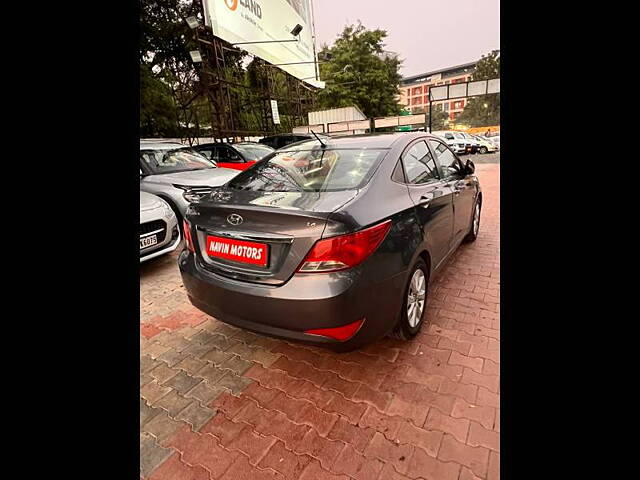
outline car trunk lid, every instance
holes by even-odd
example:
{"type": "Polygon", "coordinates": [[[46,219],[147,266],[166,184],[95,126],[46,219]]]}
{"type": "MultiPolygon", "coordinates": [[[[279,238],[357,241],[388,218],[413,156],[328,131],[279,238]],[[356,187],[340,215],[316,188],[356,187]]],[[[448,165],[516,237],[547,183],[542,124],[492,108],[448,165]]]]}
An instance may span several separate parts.
{"type": "Polygon", "coordinates": [[[212,272],[235,280],[273,285],[283,284],[292,276],[315,242],[322,237],[329,215],[356,196],[358,191],[318,192],[268,192],[242,191],[221,187],[199,202],[191,204],[186,216],[194,227],[196,255],[200,266],[212,272]],[[255,250],[247,255],[234,255],[230,248],[242,247],[264,249],[266,253],[266,265],[261,265],[255,250]]]}

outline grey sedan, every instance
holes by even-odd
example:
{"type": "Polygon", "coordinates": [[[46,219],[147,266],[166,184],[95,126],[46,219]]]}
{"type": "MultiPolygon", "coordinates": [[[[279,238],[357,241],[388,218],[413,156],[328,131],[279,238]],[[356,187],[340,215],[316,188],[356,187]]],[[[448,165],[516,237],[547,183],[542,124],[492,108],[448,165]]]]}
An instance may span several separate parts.
{"type": "Polygon", "coordinates": [[[140,191],[140,226],[139,230],[140,240],[140,262],[145,261],[175,250],[180,242],[181,238],[177,219],[173,211],[165,201],[154,195],[140,191]]]}
{"type": "Polygon", "coordinates": [[[191,203],[185,219],[185,248],[177,259],[185,288],[192,305],[224,322],[260,333],[346,351],[368,344],[388,333],[402,339],[412,339],[425,323],[429,284],[462,242],[475,240],[479,231],[482,195],[472,160],[463,163],[440,137],[422,133],[395,133],[331,138],[291,144],[264,159],[200,201],[191,203]]]}
{"type": "Polygon", "coordinates": [[[208,193],[215,187],[223,185],[237,175],[240,171],[226,168],[218,168],[216,164],[210,161],[202,155],[189,148],[177,143],[148,142],[140,141],[140,190],[157,195],[167,202],[174,212],[180,222],[190,201],[204,194],[208,193]]]}

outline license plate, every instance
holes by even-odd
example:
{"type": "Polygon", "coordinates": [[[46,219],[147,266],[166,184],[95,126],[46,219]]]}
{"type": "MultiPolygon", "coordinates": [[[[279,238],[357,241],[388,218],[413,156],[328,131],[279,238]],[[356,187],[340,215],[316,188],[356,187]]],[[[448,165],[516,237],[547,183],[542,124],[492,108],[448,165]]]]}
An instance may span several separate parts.
{"type": "Polygon", "coordinates": [[[268,257],[268,245],[260,243],[207,235],[207,254],[211,257],[221,258],[241,263],[257,265],[264,267],[267,265],[268,257]]]}
{"type": "Polygon", "coordinates": [[[157,235],[151,235],[140,239],[140,249],[148,248],[149,247],[157,244],[158,242],[157,235]]]}

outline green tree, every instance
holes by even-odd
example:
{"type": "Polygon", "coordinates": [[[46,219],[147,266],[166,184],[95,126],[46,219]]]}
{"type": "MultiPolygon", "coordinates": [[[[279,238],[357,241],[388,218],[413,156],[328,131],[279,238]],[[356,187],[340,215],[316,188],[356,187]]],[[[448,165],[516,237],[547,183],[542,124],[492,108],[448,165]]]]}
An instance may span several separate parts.
{"type": "MultiPolygon", "coordinates": [[[[443,105],[433,105],[433,117],[431,127],[433,131],[445,130],[449,117],[448,113],[443,110],[443,105]]],[[[428,126],[430,112],[427,116],[426,121],[428,126]]]]}
{"type": "MultiPolygon", "coordinates": [[[[469,98],[462,113],[456,119],[456,123],[476,127],[495,125],[500,125],[500,93],[477,96],[469,98]]],[[[477,64],[474,72],[472,76],[472,81],[481,80],[488,80],[500,77],[500,54],[498,50],[494,50],[488,54],[481,57],[477,64]]]]}
{"type": "Polygon", "coordinates": [[[198,14],[192,2],[181,0],[140,0],[140,28],[139,51],[140,75],[140,123],[141,135],[150,136],[180,136],[180,125],[187,123],[193,118],[192,103],[198,88],[197,75],[188,53],[194,47],[191,37],[192,33],[185,21],[185,17],[198,14]]]}
{"type": "Polygon", "coordinates": [[[162,136],[173,137],[180,136],[177,123],[178,115],[172,94],[171,88],[164,82],[160,76],[153,73],[149,65],[145,64],[140,64],[140,136],[149,138],[162,136]]]}
{"type": "Polygon", "coordinates": [[[383,40],[387,37],[387,32],[379,29],[368,30],[360,23],[346,26],[331,48],[325,44],[319,53],[319,58],[329,59],[320,65],[320,78],[326,81],[326,87],[318,93],[317,104],[320,108],[336,108],[355,105],[368,117],[374,117],[400,114],[400,107],[397,102],[398,88],[401,78],[399,71],[401,62],[396,55],[385,53],[383,40]]]}
{"type": "MultiPolygon", "coordinates": [[[[434,112],[433,113],[434,116],[432,122],[432,131],[445,130],[448,118],[448,113],[444,111],[442,105],[433,105],[434,112]]],[[[426,113],[426,125],[429,126],[429,115],[428,108],[424,107],[417,107],[412,110],[412,114],[417,114],[426,113]]]]}

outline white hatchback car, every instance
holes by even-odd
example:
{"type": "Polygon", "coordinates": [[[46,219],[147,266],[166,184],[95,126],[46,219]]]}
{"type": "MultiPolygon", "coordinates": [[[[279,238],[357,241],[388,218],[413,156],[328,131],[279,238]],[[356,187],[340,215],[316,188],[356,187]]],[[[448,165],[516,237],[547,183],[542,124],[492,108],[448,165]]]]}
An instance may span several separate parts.
{"type": "Polygon", "coordinates": [[[471,151],[471,145],[470,141],[463,136],[460,132],[450,131],[436,131],[432,133],[444,140],[451,149],[457,154],[462,154],[467,153],[471,151]]]}
{"type": "Polygon", "coordinates": [[[180,242],[181,238],[177,219],[175,214],[169,205],[164,200],[157,196],[146,192],[140,191],[140,224],[139,228],[140,242],[140,263],[145,261],[175,250],[180,242]]]}
{"type": "Polygon", "coordinates": [[[499,144],[494,143],[489,139],[482,137],[478,135],[472,135],[477,141],[479,145],[479,153],[483,154],[486,153],[495,152],[499,150],[499,144]]]}

